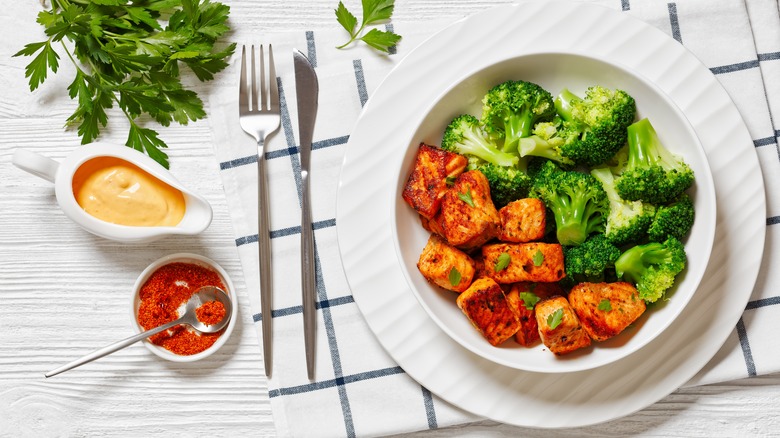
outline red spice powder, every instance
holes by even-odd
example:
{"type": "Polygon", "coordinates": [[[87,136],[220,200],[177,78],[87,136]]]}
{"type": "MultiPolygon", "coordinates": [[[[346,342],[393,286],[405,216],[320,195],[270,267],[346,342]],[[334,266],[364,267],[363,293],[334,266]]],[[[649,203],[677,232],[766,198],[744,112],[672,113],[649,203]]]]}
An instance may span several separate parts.
{"type": "MultiPolygon", "coordinates": [[[[139,307],[137,319],[139,324],[146,331],[179,318],[178,310],[193,294],[196,290],[203,286],[215,286],[227,290],[216,272],[196,264],[176,262],[165,265],[154,271],[142,287],[139,294],[141,302],[139,307]]],[[[211,334],[201,334],[188,329],[186,325],[178,325],[171,329],[150,337],[150,341],[176,354],[183,355],[191,355],[199,353],[207,349],[213,345],[224,330],[211,334]]]]}
{"type": "Polygon", "coordinates": [[[213,325],[222,321],[226,314],[226,310],[222,302],[216,301],[210,301],[203,304],[196,309],[196,315],[198,320],[204,324],[209,325],[213,325]]]}

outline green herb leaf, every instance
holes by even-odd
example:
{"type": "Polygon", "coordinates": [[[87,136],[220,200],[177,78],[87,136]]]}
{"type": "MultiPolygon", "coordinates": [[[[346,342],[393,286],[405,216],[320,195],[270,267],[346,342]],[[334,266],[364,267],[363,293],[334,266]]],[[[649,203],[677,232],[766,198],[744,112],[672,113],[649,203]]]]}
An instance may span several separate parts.
{"type": "Polygon", "coordinates": [[[398,43],[401,39],[400,35],[387,31],[381,31],[377,29],[373,29],[359,39],[375,49],[388,53],[390,48],[398,43]]]}
{"type": "Polygon", "coordinates": [[[520,292],[519,295],[523,302],[525,307],[529,310],[533,310],[535,305],[541,300],[538,296],[531,292],[520,292]]]}
{"type": "Polygon", "coordinates": [[[533,255],[532,260],[534,264],[534,266],[538,267],[542,265],[544,261],[544,255],[541,251],[541,250],[537,249],[536,253],[533,255]]]}
{"type": "Polygon", "coordinates": [[[511,260],[511,256],[508,253],[504,252],[498,256],[494,267],[494,271],[497,272],[501,271],[507,268],[511,260]]]}
{"type": "Polygon", "coordinates": [[[362,0],[363,12],[363,24],[368,25],[373,24],[387,20],[392,16],[394,9],[394,0],[362,0]]]}
{"type": "Polygon", "coordinates": [[[471,207],[475,207],[472,196],[471,192],[470,187],[467,186],[467,190],[466,193],[458,193],[457,195],[459,199],[460,199],[471,207]]]}
{"type": "Polygon", "coordinates": [[[58,60],[60,56],[52,49],[50,40],[43,42],[27,44],[25,48],[16,53],[14,56],[30,56],[39,51],[38,55],[27,65],[24,76],[29,78],[29,82],[30,90],[33,91],[46,80],[49,69],[55,74],[59,66],[58,60]]]}
{"type": "Polygon", "coordinates": [[[335,12],[337,20],[351,36],[355,36],[355,29],[357,25],[357,19],[345,6],[341,0],[335,12]]]}
{"type": "Polygon", "coordinates": [[[161,148],[167,148],[166,144],[158,138],[158,132],[147,128],[142,128],[131,122],[129,134],[126,145],[131,147],[139,151],[144,152],[156,161],[162,164],[167,168],[167,154],[161,151],[161,148]]]}
{"type": "Polygon", "coordinates": [[[563,309],[559,308],[554,312],[547,317],[547,325],[551,328],[549,329],[554,329],[558,327],[562,321],[563,315],[563,309]]]}
{"type": "Polygon", "coordinates": [[[598,310],[607,311],[607,312],[612,310],[612,308],[610,300],[605,298],[599,302],[598,307],[597,305],[598,310]]]}
{"type": "Polygon", "coordinates": [[[394,11],[394,0],[362,0],[363,15],[361,24],[357,28],[358,20],[345,6],[341,0],[335,10],[335,14],[338,22],[350,35],[350,39],[345,43],[337,48],[342,49],[349,45],[356,40],[360,40],[375,49],[382,52],[389,53],[391,47],[395,46],[401,39],[401,36],[389,31],[381,31],[375,28],[362,35],[362,32],[366,27],[388,21],[391,17],[394,11]]]}
{"type": "Polygon", "coordinates": [[[452,267],[449,273],[449,274],[448,278],[450,283],[453,287],[457,286],[460,282],[462,277],[460,272],[454,267],[452,267]]]}
{"type": "Polygon", "coordinates": [[[446,177],[445,182],[448,187],[450,187],[454,185],[456,178],[454,177],[446,177]]]}

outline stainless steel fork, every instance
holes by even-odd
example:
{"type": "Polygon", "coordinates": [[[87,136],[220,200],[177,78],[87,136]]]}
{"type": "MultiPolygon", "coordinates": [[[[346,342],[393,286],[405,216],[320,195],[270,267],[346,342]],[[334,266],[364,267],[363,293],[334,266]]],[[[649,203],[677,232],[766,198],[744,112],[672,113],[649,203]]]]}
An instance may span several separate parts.
{"type": "Polygon", "coordinates": [[[272,46],[268,45],[268,75],[266,75],[264,49],[262,44],[259,48],[259,63],[255,61],[255,48],[253,44],[250,48],[250,59],[247,63],[247,46],[243,46],[242,53],[239,92],[239,118],[242,129],[257,140],[258,148],[258,233],[260,284],[264,359],[265,374],[270,377],[272,369],[272,291],[270,232],[268,205],[268,195],[264,144],[267,137],[280,128],[280,101],[274,63],[272,46]],[[260,85],[258,89],[256,67],[259,64],[260,85]]]}

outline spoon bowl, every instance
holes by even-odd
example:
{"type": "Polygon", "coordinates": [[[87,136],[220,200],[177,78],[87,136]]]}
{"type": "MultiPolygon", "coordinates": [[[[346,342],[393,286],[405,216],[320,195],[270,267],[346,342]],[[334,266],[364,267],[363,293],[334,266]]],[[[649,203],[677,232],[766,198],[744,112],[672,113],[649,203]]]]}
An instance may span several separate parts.
{"type": "Polygon", "coordinates": [[[231,318],[232,312],[232,302],[226,292],[219,288],[214,286],[205,286],[198,289],[190,298],[186,304],[184,313],[179,319],[182,323],[187,324],[197,331],[203,333],[214,333],[218,332],[227,326],[231,318]],[[215,301],[220,303],[224,306],[225,314],[219,322],[210,325],[204,323],[198,319],[196,311],[201,305],[215,301]]]}

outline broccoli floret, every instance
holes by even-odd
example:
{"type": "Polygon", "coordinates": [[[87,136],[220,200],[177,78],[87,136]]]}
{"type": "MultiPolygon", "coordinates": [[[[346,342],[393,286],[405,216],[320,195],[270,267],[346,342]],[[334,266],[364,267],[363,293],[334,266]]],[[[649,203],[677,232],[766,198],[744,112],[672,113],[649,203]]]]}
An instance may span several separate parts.
{"type": "Polygon", "coordinates": [[[519,161],[519,157],[515,154],[508,153],[501,151],[495,143],[485,134],[480,126],[478,119],[471,115],[465,114],[459,116],[452,120],[445,130],[442,141],[441,148],[448,151],[458,153],[467,156],[467,158],[474,157],[499,166],[516,166],[519,161]]]}
{"type": "Polygon", "coordinates": [[[519,139],[530,135],[535,122],[551,120],[555,114],[555,110],[552,95],[540,86],[532,82],[510,80],[497,85],[490,89],[483,99],[482,122],[486,130],[490,135],[503,140],[502,150],[506,152],[516,152],[519,139]]]}
{"type": "Polygon", "coordinates": [[[558,135],[565,140],[561,146],[561,154],[577,163],[592,167],[603,163],[612,157],[626,142],[626,129],[634,120],[636,113],[635,100],[623,90],[613,90],[598,86],[587,88],[584,98],[575,95],[567,89],[563,89],[554,102],[558,114],[564,121],[558,135]]]}
{"type": "Polygon", "coordinates": [[[531,182],[530,177],[523,171],[521,167],[506,167],[498,166],[492,163],[484,163],[474,168],[484,174],[488,182],[490,189],[491,197],[496,208],[500,208],[515,200],[527,197],[531,182]]]}
{"type": "Polygon", "coordinates": [[[656,210],[654,206],[640,201],[626,201],[619,196],[615,187],[615,178],[609,167],[591,169],[591,175],[601,183],[609,201],[609,214],[606,221],[605,237],[612,243],[616,245],[622,245],[639,242],[647,235],[648,228],[653,220],[656,210]]]}
{"type": "Polygon", "coordinates": [[[590,175],[576,171],[561,170],[553,161],[545,161],[535,172],[530,196],[541,199],[552,212],[555,218],[557,239],[563,245],[574,246],[582,244],[590,234],[604,231],[604,223],[609,211],[609,207],[606,194],[598,181],[590,175]]]}
{"type": "Polygon", "coordinates": [[[640,200],[654,204],[665,204],[674,199],[691,186],[694,180],[694,174],[692,170],[681,158],[670,153],[661,143],[653,127],[648,119],[643,119],[627,127],[628,137],[628,156],[626,166],[616,184],[617,190],[621,197],[628,200],[640,200]]]}
{"type": "Polygon", "coordinates": [[[605,271],[613,267],[615,262],[621,254],[620,249],[614,245],[602,234],[597,234],[590,237],[586,240],[581,245],[573,247],[564,247],[564,260],[566,276],[566,283],[573,285],[582,282],[602,282],[605,278],[605,271]]]}
{"type": "Polygon", "coordinates": [[[616,272],[618,277],[635,284],[641,298],[648,302],[654,302],[665,296],[667,290],[673,286],[676,276],[686,267],[687,259],[683,244],[677,238],[671,237],[663,242],[651,242],[646,244],[635,246],[623,252],[615,263],[616,272]]]}
{"type": "Polygon", "coordinates": [[[540,122],[535,125],[531,136],[520,139],[518,145],[518,151],[521,157],[532,156],[541,157],[553,160],[564,165],[572,165],[575,163],[570,158],[563,156],[561,147],[568,139],[559,136],[560,118],[550,122],[540,122]]]}
{"type": "Polygon", "coordinates": [[[648,236],[651,241],[662,242],[669,237],[673,237],[681,241],[689,232],[693,225],[695,216],[693,202],[687,194],[683,193],[669,205],[661,206],[658,207],[654,219],[649,228],[648,232],[648,236]]]}

